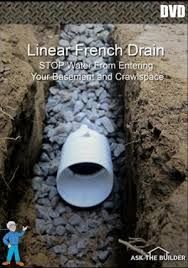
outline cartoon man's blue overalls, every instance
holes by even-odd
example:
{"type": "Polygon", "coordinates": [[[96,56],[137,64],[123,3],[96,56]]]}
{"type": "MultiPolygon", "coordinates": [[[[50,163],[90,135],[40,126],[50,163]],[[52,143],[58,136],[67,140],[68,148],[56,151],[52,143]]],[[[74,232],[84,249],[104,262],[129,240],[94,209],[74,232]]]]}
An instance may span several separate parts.
{"type": "Polygon", "coordinates": [[[19,248],[18,246],[20,238],[23,237],[24,234],[28,227],[23,227],[22,231],[20,232],[16,232],[16,223],[13,221],[9,221],[7,224],[7,229],[8,227],[9,231],[3,238],[3,242],[8,248],[8,252],[6,261],[1,264],[5,265],[5,266],[10,264],[13,257],[14,255],[16,263],[19,266],[24,266],[24,263],[20,261],[19,248]]]}

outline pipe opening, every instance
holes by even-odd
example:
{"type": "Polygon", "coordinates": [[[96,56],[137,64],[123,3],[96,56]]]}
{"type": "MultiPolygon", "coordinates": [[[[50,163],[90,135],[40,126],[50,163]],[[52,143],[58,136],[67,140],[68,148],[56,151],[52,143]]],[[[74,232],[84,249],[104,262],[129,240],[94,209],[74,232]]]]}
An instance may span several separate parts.
{"type": "Polygon", "coordinates": [[[97,173],[99,172],[104,168],[100,165],[95,163],[91,163],[85,162],[86,163],[81,163],[75,164],[70,166],[69,169],[76,174],[83,175],[92,175],[97,173]]]}

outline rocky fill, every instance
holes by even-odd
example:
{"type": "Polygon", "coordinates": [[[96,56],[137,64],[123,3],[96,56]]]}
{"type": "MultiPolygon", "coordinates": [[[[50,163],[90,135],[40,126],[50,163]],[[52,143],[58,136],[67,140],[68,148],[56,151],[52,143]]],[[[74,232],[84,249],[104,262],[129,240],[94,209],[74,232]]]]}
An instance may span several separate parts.
{"type": "MultiPolygon", "coordinates": [[[[124,149],[123,116],[123,100],[122,95],[114,81],[97,80],[96,78],[91,80],[63,80],[57,81],[56,85],[49,88],[49,93],[46,108],[46,117],[43,138],[42,152],[38,163],[34,167],[34,177],[32,181],[33,189],[35,193],[36,220],[35,225],[35,240],[43,241],[44,245],[48,251],[53,253],[54,257],[61,267],[100,267],[105,264],[109,266],[110,263],[117,264],[118,244],[117,240],[122,228],[120,216],[121,197],[120,184],[120,179],[124,164],[124,149]],[[115,181],[113,192],[104,203],[95,208],[83,209],[72,207],[64,202],[60,197],[57,191],[56,184],[56,176],[59,163],[62,146],[70,133],[76,131],[83,123],[90,128],[108,137],[111,149],[114,167],[115,181]]],[[[113,29],[112,25],[87,24],[85,25],[66,25],[64,29],[60,32],[59,46],[70,46],[72,50],[68,57],[62,57],[56,59],[65,63],[57,73],[64,74],[107,74],[111,72],[107,69],[95,67],[94,62],[106,63],[113,62],[114,59],[110,57],[95,57],[82,54],[75,56],[75,44],[84,43],[85,46],[96,47],[109,46],[111,42],[110,35],[113,29]],[[88,68],[83,70],[74,68],[67,63],[74,63],[79,62],[88,63],[88,68]]],[[[53,265],[49,259],[49,265],[53,265]]]]}

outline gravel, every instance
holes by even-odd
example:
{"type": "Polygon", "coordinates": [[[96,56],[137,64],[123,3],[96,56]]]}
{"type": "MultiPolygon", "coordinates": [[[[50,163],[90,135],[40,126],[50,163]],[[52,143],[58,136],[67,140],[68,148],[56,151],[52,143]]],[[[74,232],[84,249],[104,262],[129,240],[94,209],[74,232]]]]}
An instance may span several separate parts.
{"type": "Polygon", "coordinates": [[[53,220],[53,224],[56,226],[61,225],[65,225],[66,223],[65,219],[62,217],[58,217],[53,220]]]}
{"type": "Polygon", "coordinates": [[[84,105],[82,101],[78,101],[75,103],[74,110],[74,114],[78,113],[79,112],[83,109],[84,105]]]}
{"type": "Polygon", "coordinates": [[[76,245],[73,245],[69,247],[68,250],[68,255],[77,255],[78,253],[78,249],[76,245]]]}
{"type": "Polygon", "coordinates": [[[83,222],[82,221],[81,217],[77,214],[73,214],[69,219],[69,223],[73,225],[74,226],[79,225],[83,222]]]}
{"type": "Polygon", "coordinates": [[[105,116],[100,119],[100,120],[102,124],[109,133],[111,133],[115,131],[114,127],[111,121],[108,117],[105,116]]]}
{"type": "Polygon", "coordinates": [[[109,251],[107,250],[103,251],[99,251],[98,256],[98,257],[101,262],[105,262],[109,255],[109,251]]]}
{"type": "MultiPolygon", "coordinates": [[[[35,239],[46,241],[46,245],[54,254],[58,256],[60,266],[67,267],[78,267],[93,266],[93,261],[97,267],[101,267],[109,258],[113,244],[113,239],[117,239],[115,234],[117,230],[121,225],[119,214],[121,205],[120,190],[120,171],[123,165],[125,148],[124,141],[122,109],[123,106],[121,93],[117,89],[115,81],[99,80],[95,79],[87,80],[62,80],[56,81],[56,85],[50,87],[46,108],[46,116],[43,137],[43,143],[39,160],[34,166],[33,171],[32,187],[34,191],[34,199],[36,210],[35,232],[40,235],[35,239]],[[62,146],[70,133],[78,129],[81,124],[85,124],[90,128],[95,130],[104,135],[109,139],[113,162],[114,175],[114,185],[113,192],[104,203],[96,208],[82,210],[71,206],[63,201],[57,192],[56,183],[56,177],[60,159],[62,146]],[[91,261],[86,263],[86,259],[91,261]]],[[[82,42],[86,46],[109,46],[108,40],[110,32],[114,29],[112,24],[92,24],[70,25],[65,25],[64,30],[60,32],[59,46],[66,47],[72,47],[69,57],[59,57],[56,61],[67,63],[71,61],[79,63],[87,64],[87,68],[80,69],[76,68],[72,69],[66,63],[61,69],[57,71],[60,74],[72,75],[77,74],[94,74],[107,75],[112,71],[104,68],[94,67],[95,63],[113,62],[113,58],[103,57],[95,57],[81,53],[75,56],[75,45],[82,42]]]]}
{"type": "Polygon", "coordinates": [[[60,236],[64,235],[66,231],[65,227],[61,226],[57,226],[56,229],[56,234],[60,236]]]}
{"type": "Polygon", "coordinates": [[[48,220],[49,218],[48,211],[45,207],[40,205],[36,205],[36,210],[37,216],[38,218],[48,220]]]}

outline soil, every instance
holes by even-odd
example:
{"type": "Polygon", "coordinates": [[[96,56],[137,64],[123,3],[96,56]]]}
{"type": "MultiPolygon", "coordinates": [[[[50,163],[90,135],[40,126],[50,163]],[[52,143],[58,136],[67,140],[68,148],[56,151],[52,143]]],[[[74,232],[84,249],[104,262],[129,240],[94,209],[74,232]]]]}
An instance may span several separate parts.
{"type": "MultiPolygon", "coordinates": [[[[124,181],[126,206],[124,212],[124,216],[129,228],[128,232],[131,236],[144,238],[150,245],[147,250],[160,246],[169,251],[171,255],[176,254],[182,254],[187,256],[187,226],[186,228],[187,217],[187,109],[187,25],[118,25],[117,30],[114,35],[115,42],[124,48],[124,55],[118,59],[126,63],[131,62],[143,63],[151,62],[155,65],[155,69],[151,72],[164,74],[165,78],[164,81],[129,81],[121,83],[121,87],[124,91],[125,111],[125,129],[127,145],[126,174],[124,181]],[[129,43],[148,46],[152,46],[154,43],[165,48],[166,52],[165,57],[128,57],[126,52],[126,48],[129,43]]],[[[187,267],[186,261],[171,261],[162,263],[162,267],[187,267]]],[[[146,70],[138,71],[123,70],[124,73],[140,73],[147,74],[146,70]]]]}
{"type": "MultiPolygon", "coordinates": [[[[22,217],[20,219],[15,209],[16,204],[19,208],[19,199],[30,182],[31,169],[37,158],[39,153],[42,140],[42,135],[44,115],[45,96],[47,91],[48,84],[44,82],[37,83],[32,80],[31,72],[36,71],[40,73],[39,67],[39,62],[43,58],[28,58],[27,53],[27,44],[38,44],[48,46],[56,45],[58,28],[54,26],[50,27],[27,25],[0,25],[0,117],[0,187],[1,191],[0,198],[0,228],[5,228],[6,221],[11,219],[18,220],[18,224],[28,224],[32,218],[32,212],[26,208],[26,203],[23,203],[22,217]],[[23,181],[27,181],[26,185],[23,181]]],[[[27,196],[31,200],[32,192],[27,192],[27,196]]]]}

